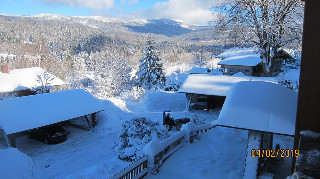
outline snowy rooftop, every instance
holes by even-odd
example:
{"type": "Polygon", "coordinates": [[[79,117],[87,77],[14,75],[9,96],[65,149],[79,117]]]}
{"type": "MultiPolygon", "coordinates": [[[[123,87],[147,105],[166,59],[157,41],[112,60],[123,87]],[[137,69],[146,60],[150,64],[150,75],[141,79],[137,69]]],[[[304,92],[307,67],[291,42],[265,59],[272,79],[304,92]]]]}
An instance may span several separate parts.
{"type": "Polygon", "coordinates": [[[252,81],[247,82],[239,82],[232,87],[229,92],[217,121],[214,121],[216,124],[226,126],[238,128],[268,132],[289,135],[294,135],[298,93],[283,86],[271,83],[252,81]]]}
{"type": "Polygon", "coordinates": [[[258,65],[261,61],[260,55],[258,54],[253,54],[249,55],[246,55],[230,57],[220,61],[219,63],[218,61],[218,65],[233,65],[250,66],[254,66],[258,65]]]}
{"type": "Polygon", "coordinates": [[[189,75],[179,91],[179,92],[186,93],[202,94],[206,95],[227,96],[227,94],[230,88],[236,83],[242,81],[264,81],[268,82],[277,83],[278,79],[274,77],[256,77],[241,75],[230,76],[224,75],[212,75],[197,74],[193,75],[189,75]]]}
{"type": "Polygon", "coordinates": [[[228,58],[236,56],[238,56],[253,55],[257,54],[256,49],[252,48],[231,48],[216,56],[216,58],[228,58]]]}
{"type": "Polygon", "coordinates": [[[3,100],[0,100],[0,111],[1,115],[0,122],[0,127],[4,130],[7,135],[47,125],[52,124],[71,119],[93,113],[104,110],[105,108],[99,100],[95,98],[89,93],[81,89],[72,90],[55,92],[21,97],[3,100]]]}
{"type": "Polygon", "coordinates": [[[261,62],[261,60],[260,56],[256,51],[254,48],[232,48],[216,56],[218,58],[222,58],[224,59],[219,62],[218,61],[218,65],[232,65],[251,66],[255,66],[261,62]]]}
{"type": "MultiPolygon", "coordinates": [[[[7,92],[23,90],[28,89],[35,87],[40,86],[40,84],[37,80],[37,76],[40,75],[44,74],[45,70],[41,68],[37,67],[31,67],[33,68],[15,69],[10,71],[9,74],[0,72],[0,93],[3,92],[7,92]]],[[[50,82],[52,86],[59,85],[63,85],[64,83],[63,81],[58,78],[54,76],[52,77],[54,77],[52,81],[50,81],[50,82]]]]}

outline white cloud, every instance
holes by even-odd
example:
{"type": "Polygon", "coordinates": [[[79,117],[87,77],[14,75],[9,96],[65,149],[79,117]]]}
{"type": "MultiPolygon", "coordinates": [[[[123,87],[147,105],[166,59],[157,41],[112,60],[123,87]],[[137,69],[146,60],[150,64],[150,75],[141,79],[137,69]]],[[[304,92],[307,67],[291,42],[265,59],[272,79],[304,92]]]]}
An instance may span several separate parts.
{"type": "Polygon", "coordinates": [[[128,3],[130,5],[139,3],[138,2],[138,0],[129,0],[128,3]]]}
{"type": "Polygon", "coordinates": [[[97,10],[104,9],[108,9],[113,7],[114,5],[114,0],[38,0],[47,4],[54,5],[65,5],[73,7],[86,7],[94,9],[99,9],[97,10]]]}
{"type": "Polygon", "coordinates": [[[176,19],[183,20],[184,22],[196,24],[206,24],[211,20],[214,18],[210,9],[215,2],[211,0],[170,0],[167,2],[159,2],[155,4],[152,8],[145,10],[141,10],[133,12],[131,13],[136,16],[135,17],[139,16],[143,18],[149,19],[154,18],[161,18],[176,19]]]}

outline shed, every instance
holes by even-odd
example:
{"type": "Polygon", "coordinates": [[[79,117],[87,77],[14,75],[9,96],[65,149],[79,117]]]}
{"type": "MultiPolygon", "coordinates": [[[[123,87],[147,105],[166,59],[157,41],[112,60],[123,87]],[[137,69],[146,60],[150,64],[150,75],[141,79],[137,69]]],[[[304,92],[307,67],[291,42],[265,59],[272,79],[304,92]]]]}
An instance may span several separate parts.
{"type": "Polygon", "coordinates": [[[90,122],[86,116],[92,114],[91,123],[92,128],[95,123],[95,113],[106,109],[101,102],[89,93],[81,89],[76,89],[74,90],[61,91],[21,97],[3,100],[0,101],[0,112],[1,116],[0,121],[0,130],[2,130],[9,146],[15,147],[15,134],[32,129],[65,121],[79,117],[85,116],[88,123],[90,122]]]}
{"type": "Polygon", "coordinates": [[[182,93],[186,93],[187,99],[187,106],[186,104],[187,109],[192,109],[197,100],[201,95],[209,99],[212,105],[217,107],[222,106],[230,88],[236,83],[242,81],[264,81],[268,82],[277,83],[278,79],[274,77],[256,77],[241,75],[230,76],[224,75],[214,75],[197,74],[193,75],[189,75],[178,92],[182,93]]]}

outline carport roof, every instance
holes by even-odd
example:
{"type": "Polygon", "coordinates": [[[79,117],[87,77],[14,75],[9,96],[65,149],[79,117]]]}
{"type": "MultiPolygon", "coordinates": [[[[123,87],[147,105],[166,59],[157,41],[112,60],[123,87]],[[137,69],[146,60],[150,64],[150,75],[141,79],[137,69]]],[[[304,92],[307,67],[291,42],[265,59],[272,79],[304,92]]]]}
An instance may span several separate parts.
{"type": "Polygon", "coordinates": [[[105,110],[105,108],[99,100],[95,98],[89,93],[81,89],[74,89],[76,90],[71,90],[48,93],[41,94],[21,97],[10,99],[0,100],[0,126],[4,131],[7,135],[20,132],[39,127],[56,123],[67,120],[86,115],[100,111],[105,110]]]}

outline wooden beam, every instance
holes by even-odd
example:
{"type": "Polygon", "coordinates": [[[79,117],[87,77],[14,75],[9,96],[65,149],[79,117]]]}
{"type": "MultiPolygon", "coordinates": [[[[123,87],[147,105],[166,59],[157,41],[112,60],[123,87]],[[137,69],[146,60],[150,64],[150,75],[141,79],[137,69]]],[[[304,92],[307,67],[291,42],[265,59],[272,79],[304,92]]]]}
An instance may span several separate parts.
{"type": "MultiPolygon", "coordinates": [[[[320,44],[320,10],[320,0],[305,0],[305,7],[304,20],[303,31],[302,54],[300,73],[300,84],[298,97],[298,101],[296,123],[294,143],[294,149],[298,149],[300,137],[300,132],[304,130],[308,130],[320,133],[320,82],[319,80],[320,72],[319,68],[320,64],[319,56],[320,44]]],[[[297,159],[293,158],[292,167],[292,172],[294,172],[294,167],[297,159]]]]}
{"type": "Polygon", "coordinates": [[[84,116],[89,126],[89,128],[92,128],[89,120],[86,114],[85,116],[84,116]]]}

